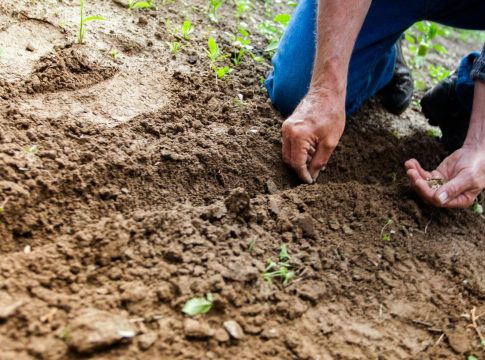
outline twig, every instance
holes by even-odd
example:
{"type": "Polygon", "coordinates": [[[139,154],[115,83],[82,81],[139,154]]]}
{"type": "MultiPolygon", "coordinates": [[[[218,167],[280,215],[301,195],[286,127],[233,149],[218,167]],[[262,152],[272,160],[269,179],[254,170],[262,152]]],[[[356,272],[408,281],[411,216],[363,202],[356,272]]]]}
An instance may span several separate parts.
{"type": "Polygon", "coordinates": [[[476,316],[476,307],[473,307],[470,312],[470,319],[472,323],[469,326],[473,328],[476,332],[482,344],[483,343],[485,342],[485,338],[483,336],[479,327],[477,323],[477,321],[480,317],[484,315],[485,314],[482,314],[478,316],[476,316]]]}
{"type": "Polygon", "coordinates": [[[439,344],[443,339],[445,337],[445,333],[442,333],[440,337],[438,339],[434,345],[435,346],[439,345],[439,344]]]}
{"type": "Polygon", "coordinates": [[[430,224],[432,220],[430,219],[426,225],[424,230],[424,234],[427,234],[428,227],[430,224]]]}
{"type": "Polygon", "coordinates": [[[4,209],[8,202],[9,202],[10,198],[11,197],[6,197],[2,203],[0,205],[0,209],[4,209]]]}

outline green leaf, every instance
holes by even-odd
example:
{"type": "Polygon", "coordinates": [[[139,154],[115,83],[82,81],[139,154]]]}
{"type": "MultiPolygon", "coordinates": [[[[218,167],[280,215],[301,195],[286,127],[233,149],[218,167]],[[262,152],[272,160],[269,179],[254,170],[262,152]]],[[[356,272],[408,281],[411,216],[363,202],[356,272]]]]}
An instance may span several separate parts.
{"type": "Polygon", "coordinates": [[[419,56],[423,57],[427,55],[429,47],[428,48],[428,44],[425,44],[423,43],[419,45],[417,56],[419,56]]]}
{"type": "Polygon", "coordinates": [[[275,40],[276,41],[273,41],[266,47],[264,51],[266,52],[270,52],[275,51],[278,49],[279,45],[279,41],[275,40]]]}
{"type": "Polygon", "coordinates": [[[95,15],[92,15],[85,18],[83,18],[82,23],[85,24],[89,22],[96,21],[104,21],[107,19],[103,17],[95,15]]]}
{"type": "Polygon", "coordinates": [[[405,37],[406,41],[407,41],[412,44],[415,44],[416,41],[414,37],[407,33],[405,33],[405,37]]]}
{"type": "Polygon", "coordinates": [[[225,67],[217,68],[216,71],[217,77],[220,79],[224,78],[230,71],[230,67],[226,66],[225,67]]]}
{"type": "Polygon", "coordinates": [[[478,360],[478,358],[473,355],[469,355],[467,358],[467,360],[478,360]]]}
{"type": "Polygon", "coordinates": [[[187,301],[182,310],[182,312],[190,316],[195,316],[195,315],[208,313],[211,309],[213,305],[213,298],[211,293],[207,293],[206,298],[193,298],[187,301]]]}
{"type": "Polygon", "coordinates": [[[282,25],[285,27],[288,25],[291,19],[291,16],[288,14],[278,14],[273,20],[273,21],[282,25]]]}
{"type": "Polygon", "coordinates": [[[220,51],[218,46],[217,43],[213,37],[209,37],[208,42],[209,53],[210,59],[214,61],[218,58],[219,54],[220,51]]]}
{"type": "Polygon", "coordinates": [[[448,52],[446,48],[440,44],[434,44],[432,47],[433,49],[442,54],[447,54],[448,52]]]}
{"type": "Polygon", "coordinates": [[[483,211],[483,206],[480,204],[478,200],[476,200],[474,204],[472,206],[472,211],[477,214],[479,215],[483,214],[484,210],[483,211]]]}
{"type": "Polygon", "coordinates": [[[283,244],[280,249],[279,257],[280,261],[290,261],[291,259],[291,258],[288,253],[287,246],[284,244],[283,244]]]}

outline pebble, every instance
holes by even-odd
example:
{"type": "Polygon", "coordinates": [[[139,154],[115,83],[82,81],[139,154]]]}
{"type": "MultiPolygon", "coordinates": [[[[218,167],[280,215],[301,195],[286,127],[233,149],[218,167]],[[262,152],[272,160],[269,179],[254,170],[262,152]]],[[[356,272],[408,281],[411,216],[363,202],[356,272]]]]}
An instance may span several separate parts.
{"type": "Polygon", "coordinates": [[[184,330],[186,337],[193,338],[200,338],[200,339],[213,337],[215,335],[215,331],[207,324],[193,319],[187,318],[184,322],[184,330]]]}
{"type": "Polygon", "coordinates": [[[271,327],[269,328],[265,328],[261,334],[261,338],[264,339],[275,339],[279,337],[280,335],[279,331],[277,328],[271,327]]]}
{"type": "Polygon", "coordinates": [[[154,344],[158,337],[157,333],[153,332],[149,332],[147,333],[142,335],[138,337],[138,345],[140,349],[140,350],[145,351],[147,350],[154,344]]]}
{"type": "Polygon", "coordinates": [[[125,339],[130,339],[134,337],[136,333],[132,323],[123,316],[95,309],[86,309],[69,324],[70,332],[67,341],[68,346],[72,349],[80,353],[89,353],[96,350],[105,348],[116,344],[125,339]]]}
{"type": "Polygon", "coordinates": [[[278,188],[274,181],[270,179],[271,180],[267,180],[266,185],[266,189],[269,194],[274,194],[278,192],[278,188]]]}
{"type": "Polygon", "coordinates": [[[244,333],[241,327],[237,322],[233,320],[228,320],[230,321],[225,321],[223,325],[226,330],[232,338],[239,340],[243,338],[244,337],[244,333]]]}
{"type": "Polygon", "coordinates": [[[229,335],[227,331],[221,328],[220,328],[215,331],[214,337],[217,341],[221,343],[229,341],[230,339],[229,335]]]}
{"type": "Polygon", "coordinates": [[[26,50],[30,52],[34,52],[35,51],[35,47],[30,43],[28,43],[26,47],[26,50]]]}

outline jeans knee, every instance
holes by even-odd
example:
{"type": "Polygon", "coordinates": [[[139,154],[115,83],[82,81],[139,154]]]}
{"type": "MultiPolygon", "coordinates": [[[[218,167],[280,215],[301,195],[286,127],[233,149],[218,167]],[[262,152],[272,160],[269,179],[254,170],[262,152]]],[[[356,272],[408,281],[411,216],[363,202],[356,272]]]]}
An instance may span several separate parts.
{"type": "Polygon", "coordinates": [[[274,107],[285,117],[290,116],[296,108],[301,100],[307,92],[307,88],[303,90],[297,86],[299,84],[284,73],[280,74],[273,70],[267,79],[265,83],[268,93],[268,95],[274,107]]]}

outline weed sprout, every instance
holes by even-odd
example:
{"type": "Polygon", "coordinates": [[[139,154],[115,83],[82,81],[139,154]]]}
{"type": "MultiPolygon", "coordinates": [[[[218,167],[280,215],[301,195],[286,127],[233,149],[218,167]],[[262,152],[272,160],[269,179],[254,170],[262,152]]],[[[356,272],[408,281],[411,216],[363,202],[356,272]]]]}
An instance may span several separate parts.
{"type": "Polygon", "coordinates": [[[209,37],[208,42],[208,51],[207,51],[210,61],[211,68],[212,68],[216,75],[217,79],[221,79],[225,77],[231,70],[229,66],[218,67],[216,63],[228,57],[228,55],[221,55],[220,49],[216,41],[213,37],[209,37]]]}
{"type": "Polygon", "coordinates": [[[192,23],[188,20],[187,20],[183,22],[181,29],[183,38],[188,41],[190,40],[190,36],[193,32],[194,30],[192,26],[192,23]]]}
{"type": "Polygon", "coordinates": [[[152,8],[154,7],[153,0],[144,1],[134,0],[129,0],[128,5],[129,9],[144,8],[152,8]]]}
{"type": "Polygon", "coordinates": [[[292,279],[296,276],[294,271],[290,270],[292,266],[289,262],[291,258],[288,253],[286,245],[282,245],[280,249],[279,258],[279,262],[277,263],[270,259],[267,261],[267,265],[262,274],[265,281],[270,282],[275,278],[281,279],[283,286],[287,286],[292,279]]]}
{"type": "Polygon", "coordinates": [[[208,293],[205,298],[193,298],[187,301],[182,310],[186,314],[190,316],[195,316],[195,315],[208,313],[211,309],[213,305],[213,297],[211,293],[208,293]]]}
{"type": "Polygon", "coordinates": [[[217,12],[224,2],[224,0],[209,0],[208,7],[208,16],[211,22],[218,22],[217,12]]]}
{"type": "Polygon", "coordinates": [[[392,229],[388,231],[386,231],[387,228],[394,224],[394,222],[392,219],[388,219],[387,223],[385,224],[381,230],[380,235],[381,240],[386,241],[391,241],[392,235],[396,234],[395,233],[395,230],[392,229]]]}
{"type": "Polygon", "coordinates": [[[80,44],[84,43],[83,42],[86,30],[86,24],[90,22],[97,21],[102,21],[106,20],[104,17],[96,15],[92,15],[87,17],[85,17],[85,12],[84,8],[85,6],[85,2],[84,0],[80,0],[80,22],[77,42],[80,44]]]}
{"type": "Polygon", "coordinates": [[[179,42],[175,41],[170,43],[169,42],[170,49],[173,56],[176,56],[181,49],[182,48],[182,44],[179,42]]]}

